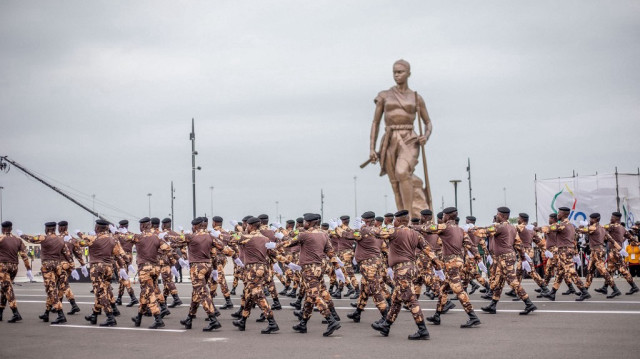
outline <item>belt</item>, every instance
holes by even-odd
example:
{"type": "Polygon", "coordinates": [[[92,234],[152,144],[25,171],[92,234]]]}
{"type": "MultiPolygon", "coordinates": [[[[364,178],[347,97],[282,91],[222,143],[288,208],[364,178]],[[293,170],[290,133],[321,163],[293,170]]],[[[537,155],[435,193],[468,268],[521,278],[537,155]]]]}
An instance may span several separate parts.
{"type": "Polygon", "coordinates": [[[364,264],[375,263],[381,260],[380,259],[379,257],[373,257],[366,259],[359,262],[357,263],[359,264],[364,264]]]}
{"type": "Polygon", "coordinates": [[[404,261],[406,262],[401,262],[394,265],[393,268],[395,270],[396,270],[402,267],[409,266],[415,266],[415,264],[413,262],[409,261],[404,261]]]}
{"type": "Polygon", "coordinates": [[[515,253],[511,252],[512,253],[506,253],[494,256],[497,258],[504,257],[515,256],[515,253]]]}
{"type": "Polygon", "coordinates": [[[462,255],[455,254],[451,254],[449,255],[443,256],[443,260],[446,261],[447,261],[454,259],[458,259],[456,258],[462,259],[462,255]]]}

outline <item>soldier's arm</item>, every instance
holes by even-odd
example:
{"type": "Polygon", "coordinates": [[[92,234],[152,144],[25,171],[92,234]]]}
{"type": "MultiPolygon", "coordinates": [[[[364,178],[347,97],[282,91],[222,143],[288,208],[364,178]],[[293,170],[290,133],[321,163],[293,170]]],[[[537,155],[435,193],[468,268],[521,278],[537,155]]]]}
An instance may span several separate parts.
{"type": "Polygon", "coordinates": [[[519,235],[516,235],[516,239],[515,239],[513,247],[514,249],[518,254],[521,260],[521,261],[525,261],[526,259],[524,250],[521,239],[520,239],[519,235]]]}
{"type": "Polygon", "coordinates": [[[172,249],[170,245],[163,241],[159,247],[158,250],[158,254],[162,256],[164,256],[169,255],[172,250],[172,249]]]}
{"type": "Polygon", "coordinates": [[[73,263],[73,258],[71,253],[66,245],[64,245],[62,249],[62,254],[69,263],[73,263]]]}
{"type": "Polygon", "coordinates": [[[29,259],[27,255],[26,247],[25,247],[24,243],[21,243],[18,253],[22,259],[27,270],[31,270],[31,267],[29,259]]]}
{"type": "Polygon", "coordinates": [[[617,242],[617,241],[613,239],[613,238],[609,233],[605,232],[605,241],[607,241],[613,246],[616,251],[619,251],[623,248],[617,242]]]}
{"type": "Polygon", "coordinates": [[[336,257],[335,252],[329,240],[328,239],[325,245],[324,252],[327,257],[330,258],[330,262],[332,263],[334,268],[336,269],[340,268],[339,261],[338,263],[338,258],[336,257]]]}
{"type": "Polygon", "coordinates": [[[440,270],[443,268],[443,264],[433,252],[430,246],[427,241],[423,238],[421,238],[419,244],[419,246],[422,252],[431,262],[436,270],[440,270]]]}
{"type": "Polygon", "coordinates": [[[125,258],[124,259],[125,252],[118,241],[116,241],[116,243],[113,249],[112,254],[116,261],[118,268],[123,268],[127,269],[125,258]]]}
{"type": "Polygon", "coordinates": [[[477,263],[478,262],[482,260],[482,258],[478,251],[477,246],[474,245],[467,233],[464,233],[463,240],[463,247],[468,250],[467,251],[471,252],[473,256],[477,263]]]}
{"type": "Polygon", "coordinates": [[[43,235],[39,235],[33,236],[23,234],[23,235],[20,236],[20,238],[30,243],[39,244],[45,240],[47,236],[43,235]]]}
{"type": "Polygon", "coordinates": [[[72,255],[77,259],[81,266],[84,266],[85,264],[83,257],[82,249],[78,243],[78,241],[74,241],[72,251],[72,255]]]}
{"type": "Polygon", "coordinates": [[[97,236],[91,235],[86,235],[83,233],[79,232],[78,235],[79,240],[75,243],[80,247],[88,247],[92,245],[95,241],[97,238],[97,236]]]}

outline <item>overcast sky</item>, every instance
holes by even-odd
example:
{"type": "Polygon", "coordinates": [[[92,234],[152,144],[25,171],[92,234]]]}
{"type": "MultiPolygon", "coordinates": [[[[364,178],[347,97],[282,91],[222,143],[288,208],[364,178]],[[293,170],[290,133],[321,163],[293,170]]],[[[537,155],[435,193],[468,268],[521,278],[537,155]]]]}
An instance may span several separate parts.
{"type": "MultiPolygon", "coordinates": [[[[433,133],[426,147],[435,209],[455,203],[450,179],[460,179],[458,202],[462,216],[470,213],[466,161],[471,159],[474,202],[473,213],[486,224],[505,199],[514,212],[534,212],[534,174],[542,178],[612,172],[638,172],[640,151],[640,3],[636,1],[490,1],[486,2],[367,1],[166,1],[4,1],[0,3],[0,107],[1,134],[0,153],[38,173],[90,207],[95,193],[95,209],[113,220],[147,217],[150,196],[152,216],[165,217],[170,213],[170,182],[175,181],[175,223],[187,226],[192,217],[190,125],[195,117],[197,160],[197,215],[213,213],[228,219],[263,213],[276,216],[276,200],[283,220],[320,210],[320,189],[325,192],[325,218],[354,213],[354,175],[357,179],[357,211],[373,210],[378,214],[395,210],[388,178],[379,176],[379,166],[358,167],[367,158],[375,94],[393,86],[392,63],[401,57],[412,64],[410,87],[423,95],[433,122],[433,133]]],[[[89,229],[94,217],[13,167],[8,174],[0,174],[4,218],[25,231],[40,232],[45,221],[69,220],[72,228],[89,229]]]]}

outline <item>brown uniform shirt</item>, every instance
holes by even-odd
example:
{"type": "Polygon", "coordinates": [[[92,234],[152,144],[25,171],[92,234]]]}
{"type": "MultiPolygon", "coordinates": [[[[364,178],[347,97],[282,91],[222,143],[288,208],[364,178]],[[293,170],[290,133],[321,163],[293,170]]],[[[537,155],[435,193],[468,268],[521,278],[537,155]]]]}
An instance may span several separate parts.
{"type": "Polygon", "coordinates": [[[43,235],[45,236],[32,237],[36,240],[32,243],[39,243],[41,246],[41,258],[43,261],[47,260],[68,261],[72,261],[71,255],[66,246],[63,238],[58,236],[54,234],[43,235]]]}
{"type": "Polygon", "coordinates": [[[415,262],[416,258],[416,248],[420,248],[423,249],[428,246],[425,240],[420,236],[418,232],[405,226],[402,226],[391,229],[388,236],[389,242],[388,265],[392,267],[397,264],[405,262],[415,262]]]}
{"type": "Polygon", "coordinates": [[[334,257],[334,251],[330,243],[329,236],[324,232],[317,228],[312,229],[300,233],[295,237],[284,242],[284,247],[295,246],[300,245],[300,250],[299,265],[301,266],[309,264],[322,264],[325,256],[334,257]]]}
{"type": "Polygon", "coordinates": [[[566,219],[561,222],[557,224],[557,236],[556,240],[557,242],[557,246],[560,248],[566,247],[571,248],[575,248],[575,227],[566,219]]]}
{"type": "Polygon", "coordinates": [[[355,251],[355,258],[358,263],[365,260],[373,258],[379,258],[381,254],[381,248],[383,244],[383,240],[376,235],[380,232],[380,229],[372,226],[364,226],[359,230],[360,236],[355,238],[358,244],[355,251]]]}
{"type": "Polygon", "coordinates": [[[354,231],[346,225],[341,225],[336,228],[336,233],[337,239],[336,237],[337,248],[333,248],[338,252],[345,250],[353,249],[354,231]]]}
{"type": "Polygon", "coordinates": [[[172,249],[169,246],[157,236],[157,232],[153,230],[134,235],[127,235],[126,240],[135,243],[137,250],[137,255],[136,262],[138,266],[149,263],[150,264],[158,265],[159,255],[162,252],[166,253],[172,249]]]}
{"type": "Polygon", "coordinates": [[[625,240],[626,229],[619,224],[609,224],[608,226],[608,230],[607,230],[610,235],[618,244],[618,245],[622,246],[625,240]]]}
{"type": "Polygon", "coordinates": [[[265,246],[266,243],[272,242],[269,238],[262,234],[262,230],[258,231],[255,231],[248,235],[241,236],[240,245],[243,247],[245,259],[244,264],[269,264],[269,259],[270,255],[268,254],[269,250],[265,246]]]}
{"type": "Polygon", "coordinates": [[[516,228],[507,222],[503,222],[495,225],[495,230],[492,248],[492,254],[496,256],[515,252],[514,251],[514,247],[516,236],[516,228]]]}
{"type": "Polygon", "coordinates": [[[22,240],[19,238],[10,234],[8,236],[0,235],[0,262],[7,263],[11,263],[18,264],[18,255],[20,255],[25,263],[26,268],[30,268],[28,259],[26,256],[26,248],[22,240]]]}

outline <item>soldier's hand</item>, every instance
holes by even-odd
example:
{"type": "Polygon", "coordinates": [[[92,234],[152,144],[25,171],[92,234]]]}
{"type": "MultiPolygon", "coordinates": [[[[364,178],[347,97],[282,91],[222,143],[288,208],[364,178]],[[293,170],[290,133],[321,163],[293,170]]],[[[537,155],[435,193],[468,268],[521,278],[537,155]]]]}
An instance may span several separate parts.
{"type": "Polygon", "coordinates": [[[89,271],[88,273],[87,267],[88,266],[85,265],[81,266],[81,270],[84,277],[88,277],[89,275],[89,271]]]}
{"type": "Polygon", "coordinates": [[[18,229],[17,231],[16,229],[16,233],[18,237],[20,237],[24,234],[23,233],[22,231],[18,229]]]}
{"type": "Polygon", "coordinates": [[[378,156],[374,149],[370,151],[370,156],[369,158],[373,164],[377,163],[378,159],[378,156]]]}
{"type": "Polygon", "coordinates": [[[77,281],[81,278],[80,277],[78,273],[76,272],[78,271],[73,270],[71,273],[72,278],[77,281]]]}

